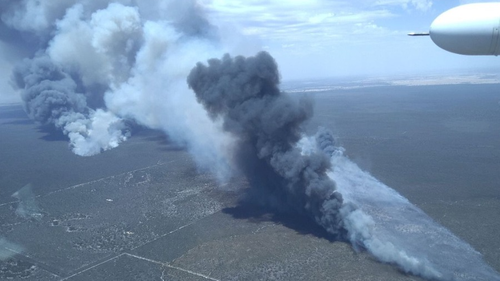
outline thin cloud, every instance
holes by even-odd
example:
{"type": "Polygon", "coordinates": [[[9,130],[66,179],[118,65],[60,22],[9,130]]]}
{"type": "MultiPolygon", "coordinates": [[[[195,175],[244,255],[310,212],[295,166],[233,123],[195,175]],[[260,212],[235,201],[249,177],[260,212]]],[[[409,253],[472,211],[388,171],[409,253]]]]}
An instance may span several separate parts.
{"type": "Polygon", "coordinates": [[[317,0],[287,1],[233,1],[215,0],[205,3],[213,18],[218,21],[235,23],[244,35],[254,35],[272,42],[279,42],[284,45],[300,45],[309,42],[311,38],[315,38],[316,43],[323,40],[329,40],[334,36],[338,43],[343,39],[353,41],[351,37],[363,34],[371,36],[391,33],[376,24],[377,20],[397,17],[397,14],[388,9],[389,5],[377,5],[361,2],[361,4],[344,1],[321,1],[317,0]],[[373,33],[374,28],[378,33],[373,33]]]}
{"type": "Polygon", "coordinates": [[[398,6],[406,10],[414,10],[423,11],[423,12],[427,11],[433,6],[433,2],[428,0],[377,0],[374,5],[377,6],[386,6],[384,7],[391,6],[396,7],[398,6]]]}
{"type": "Polygon", "coordinates": [[[476,3],[493,2],[498,2],[498,0],[459,0],[460,4],[465,4],[476,3]]]}
{"type": "Polygon", "coordinates": [[[230,1],[224,0],[211,0],[202,2],[213,18],[220,22],[234,23],[244,35],[255,35],[271,44],[280,44],[286,46],[294,46],[299,48],[314,40],[316,44],[322,41],[329,41],[333,39],[338,43],[347,41],[352,43],[372,40],[372,39],[392,35],[394,31],[377,23],[382,20],[396,18],[410,10],[426,11],[432,6],[432,1],[424,0],[387,0],[350,2],[352,1],[300,0],[289,1],[273,0],[234,0],[230,1]]]}

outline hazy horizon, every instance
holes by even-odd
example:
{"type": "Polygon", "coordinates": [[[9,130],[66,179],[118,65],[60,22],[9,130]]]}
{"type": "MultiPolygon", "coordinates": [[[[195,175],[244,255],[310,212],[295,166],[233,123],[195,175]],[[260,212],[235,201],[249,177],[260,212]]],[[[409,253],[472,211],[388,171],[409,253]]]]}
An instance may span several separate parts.
{"type": "MultiPolygon", "coordinates": [[[[355,2],[319,0],[306,0],[284,1],[280,0],[260,1],[250,1],[198,0],[197,4],[199,8],[216,28],[222,45],[228,46],[232,55],[254,55],[261,50],[269,52],[277,61],[283,81],[310,79],[392,76],[397,75],[419,76],[424,75],[449,75],[457,73],[498,73],[500,69],[499,58],[491,56],[465,56],[448,53],[435,45],[429,37],[417,38],[406,36],[408,32],[428,31],[429,26],[438,15],[454,6],[475,2],[495,2],[493,1],[466,1],[462,0],[444,1],[415,0],[375,1],[366,0],[355,2]]],[[[9,83],[13,66],[24,57],[34,57],[33,46],[19,48],[19,33],[0,32],[0,101],[17,100],[9,83]]],[[[40,27],[21,24],[21,31],[28,33],[41,28],[46,25],[54,25],[62,17],[50,18],[55,16],[47,13],[45,18],[38,18],[40,27]]],[[[20,24],[20,19],[11,18],[6,10],[2,17],[5,22],[0,27],[2,31],[14,24],[20,24]]],[[[141,5],[142,13],[153,13],[148,6],[141,5]]],[[[47,10],[51,7],[41,7],[47,10]]]]}

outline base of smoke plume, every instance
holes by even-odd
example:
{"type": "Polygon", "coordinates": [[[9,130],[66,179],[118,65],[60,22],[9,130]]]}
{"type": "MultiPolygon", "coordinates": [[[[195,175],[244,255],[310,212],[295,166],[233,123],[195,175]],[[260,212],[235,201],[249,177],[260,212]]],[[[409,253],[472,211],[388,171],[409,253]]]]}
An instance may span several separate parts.
{"type": "Polygon", "coordinates": [[[25,59],[16,66],[13,71],[13,81],[20,91],[26,113],[32,120],[45,125],[51,124],[68,136],[70,140],[70,146],[74,153],[81,156],[90,156],[112,148],[116,147],[128,137],[123,120],[111,112],[101,108],[93,109],[88,106],[86,95],[79,92],[83,86],[78,83],[79,79],[75,79],[75,75],[62,66],[54,62],[49,56],[39,55],[32,59],[25,59]]]}
{"type": "Polygon", "coordinates": [[[346,229],[339,229],[335,228],[333,232],[322,226],[315,216],[305,207],[307,203],[284,187],[284,180],[280,175],[276,173],[267,160],[257,157],[256,148],[248,144],[243,144],[234,156],[237,165],[240,169],[239,171],[245,178],[248,186],[240,197],[237,207],[226,209],[226,212],[238,218],[258,219],[264,217],[277,223],[285,225],[302,233],[312,234],[330,241],[337,241],[348,242],[346,229]],[[300,220],[302,223],[298,226],[294,221],[300,220]],[[244,164],[238,163],[238,161],[244,162],[244,164]]]}
{"type": "MultiPolygon", "coordinates": [[[[500,280],[500,275],[483,261],[481,254],[440,225],[394,190],[380,182],[343,155],[343,148],[337,148],[332,154],[333,171],[328,175],[337,183],[337,189],[342,195],[344,199],[344,206],[341,210],[344,226],[347,232],[347,238],[352,244],[355,249],[368,251],[380,261],[395,265],[405,272],[432,280],[500,280]]],[[[315,140],[307,139],[301,142],[304,151],[315,149],[312,144],[315,140]]]]}
{"type": "MultiPolygon", "coordinates": [[[[27,220],[39,220],[43,217],[36,201],[36,197],[33,192],[31,184],[27,184],[16,192],[11,195],[18,200],[16,209],[15,213],[19,218],[27,220]]],[[[24,251],[22,247],[16,244],[9,241],[1,236],[0,237],[0,261],[7,260],[24,251]]]]}
{"type": "Polygon", "coordinates": [[[112,113],[101,109],[96,110],[90,110],[87,116],[82,114],[74,113],[67,113],[61,116],[55,123],[56,127],[61,128],[65,134],[70,138],[70,146],[73,152],[80,156],[90,156],[98,154],[103,151],[118,147],[120,143],[127,140],[129,133],[125,126],[123,120],[112,113]]]}
{"type": "Polygon", "coordinates": [[[39,220],[43,217],[39,207],[36,201],[36,197],[32,190],[32,184],[27,184],[22,188],[14,193],[12,196],[18,200],[17,205],[15,212],[18,217],[25,219],[30,219],[39,220]]]}
{"type": "Polygon", "coordinates": [[[0,236],[0,261],[4,261],[9,259],[22,252],[23,252],[23,248],[20,246],[11,242],[0,236]]]}
{"type": "Polygon", "coordinates": [[[233,218],[247,220],[253,222],[259,222],[264,221],[282,225],[303,235],[310,235],[327,240],[331,242],[343,242],[348,243],[349,241],[345,240],[341,240],[329,233],[307,214],[297,211],[295,207],[290,206],[280,195],[271,192],[265,189],[257,189],[250,187],[244,190],[235,207],[229,207],[222,210],[223,213],[231,215],[233,218]]]}

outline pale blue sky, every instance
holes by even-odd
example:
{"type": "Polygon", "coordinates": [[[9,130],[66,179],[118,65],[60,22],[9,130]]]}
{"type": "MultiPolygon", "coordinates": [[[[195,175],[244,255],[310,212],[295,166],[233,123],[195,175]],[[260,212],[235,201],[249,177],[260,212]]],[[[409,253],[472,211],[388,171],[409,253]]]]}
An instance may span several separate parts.
{"type": "MultiPolygon", "coordinates": [[[[407,32],[428,31],[430,24],[441,13],[460,4],[475,2],[494,2],[496,1],[434,0],[307,0],[198,0],[212,23],[218,26],[226,41],[237,41],[238,48],[233,48],[234,54],[250,55],[260,50],[266,50],[275,57],[279,65],[283,80],[311,79],[316,78],[364,76],[375,77],[401,75],[419,76],[461,73],[473,74],[479,72],[500,73],[500,58],[491,56],[464,56],[449,53],[434,45],[429,37],[408,37],[407,32]]],[[[8,84],[11,67],[14,61],[3,53],[0,57],[0,101],[19,100],[8,84]]],[[[0,41],[0,50],[4,48],[0,41]]]]}
{"type": "Polygon", "coordinates": [[[241,33],[257,41],[261,47],[270,52],[278,61],[284,80],[292,79],[365,75],[372,76],[390,76],[398,74],[410,75],[445,74],[456,72],[475,72],[479,71],[496,72],[500,70],[500,58],[492,57],[469,57],[449,53],[435,46],[429,37],[407,37],[408,32],[427,31],[433,20],[444,11],[461,4],[486,1],[463,1],[453,0],[439,1],[417,0],[363,0],[359,1],[313,0],[208,0],[203,2],[210,9],[209,16],[219,25],[228,24],[232,28],[236,27],[241,33]]]}

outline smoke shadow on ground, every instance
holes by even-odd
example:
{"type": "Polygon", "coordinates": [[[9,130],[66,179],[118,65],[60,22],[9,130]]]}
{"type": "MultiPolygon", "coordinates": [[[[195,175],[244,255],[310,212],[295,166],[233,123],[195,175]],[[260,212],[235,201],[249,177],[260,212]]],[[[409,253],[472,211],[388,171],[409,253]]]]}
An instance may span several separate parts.
{"type": "Polygon", "coordinates": [[[144,138],[148,141],[156,142],[159,146],[158,148],[159,150],[168,152],[169,151],[183,151],[187,149],[183,146],[178,144],[171,140],[168,136],[164,135],[159,135],[155,136],[152,136],[144,138]]]}
{"type": "Polygon", "coordinates": [[[170,137],[163,132],[158,130],[150,129],[137,125],[132,124],[128,124],[131,134],[133,138],[139,138],[145,141],[157,143],[159,151],[166,151],[164,152],[173,151],[181,151],[186,150],[186,148],[172,140],[170,137]]]}
{"type": "Polygon", "coordinates": [[[68,137],[61,131],[57,130],[53,125],[39,125],[37,128],[37,132],[40,133],[45,134],[38,139],[40,139],[46,141],[63,141],[67,142],[68,141],[68,137]]]}
{"type": "Polygon", "coordinates": [[[7,105],[3,106],[0,106],[0,120],[5,119],[14,119],[25,120],[29,120],[21,105],[7,105]]]}
{"type": "Polygon", "coordinates": [[[252,223],[272,222],[286,227],[293,230],[302,235],[311,235],[321,239],[325,239],[331,242],[349,242],[346,240],[341,240],[327,232],[324,228],[315,223],[313,219],[306,215],[285,206],[285,203],[280,199],[268,194],[257,193],[249,187],[243,194],[236,206],[222,209],[223,213],[231,215],[234,219],[245,220],[252,223]],[[273,203],[265,202],[262,201],[263,197],[266,197],[266,201],[273,201],[273,203]]]}

